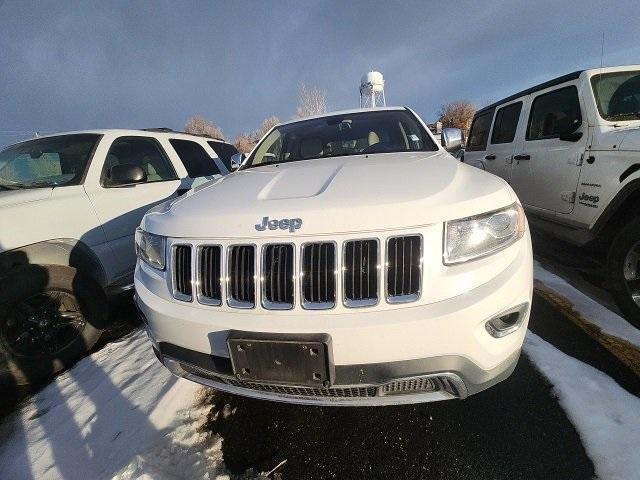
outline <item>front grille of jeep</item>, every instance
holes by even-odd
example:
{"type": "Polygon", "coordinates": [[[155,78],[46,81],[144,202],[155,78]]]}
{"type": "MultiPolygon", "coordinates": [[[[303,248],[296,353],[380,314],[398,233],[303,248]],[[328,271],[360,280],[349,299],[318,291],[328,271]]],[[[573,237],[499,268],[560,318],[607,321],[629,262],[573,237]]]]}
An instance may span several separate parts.
{"type": "Polygon", "coordinates": [[[218,245],[202,245],[198,251],[198,302],[209,305],[221,305],[222,301],[222,284],[223,280],[222,265],[222,248],[218,245]]]}
{"type": "Polygon", "coordinates": [[[420,296],[421,278],[421,237],[417,235],[408,236],[392,237],[387,240],[386,271],[387,299],[390,303],[401,303],[414,301],[420,296]]]}
{"type": "Polygon", "coordinates": [[[255,305],[255,287],[256,283],[255,260],[255,247],[252,245],[234,245],[229,248],[228,257],[228,302],[231,307],[240,308],[253,308],[255,305]]]}
{"type": "Polygon", "coordinates": [[[191,259],[192,247],[189,245],[175,245],[173,249],[173,263],[174,267],[173,274],[173,294],[176,299],[184,301],[191,301],[192,295],[192,276],[191,259]]]}
{"type": "Polygon", "coordinates": [[[263,261],[262,276],[261,280],[263,297],[262,302],[264,307],[268,309],[289,309],[293,308],[294,302],[294,290],[295,286],[294,271],[294,246],[291,244],[270,244],[265,246],[262,253],[263,261]]]}
{"type": "Polygon", "coordinates": [[[241,244],[228,246],[194,242],[194,246],[185,244],[173,244],[170,269],[174,297],[182,301],[196,301],[201,304],[211,306],[227,305],[232,308],[253,308],[257,305],[269,310],[289,310],[299,306],[307,310],[333,309],[339,301],[347,308],[370,307],[378,304],[381,298],[389,304],[416,302],[422,293],[423,273],[423,240],[420,234],[367,239],[349,239],[341,243],[330,241],[310,242],[299,245],[292,243],[241,244]]]}
{"type": "Polygon", "coordinates": [[[344,302],[347,307],[361,307],[374,305],[378,303],[378,273],[379,269],[378,248],[378,241],[372,239],[368,240],[353,240],[345,242],[343,252],[343,284],[344,302]]]}
{"type": "Polygon", "coordinates": [[[335,244],[331,242],[324,242],[320,243],[309,243],[304,245],[302,249],[301,270],[302,275],[301,282],[301,286],[302,304],[305,309],[327,309],[335,306],[336,296],[336,257],[335,244]]]}

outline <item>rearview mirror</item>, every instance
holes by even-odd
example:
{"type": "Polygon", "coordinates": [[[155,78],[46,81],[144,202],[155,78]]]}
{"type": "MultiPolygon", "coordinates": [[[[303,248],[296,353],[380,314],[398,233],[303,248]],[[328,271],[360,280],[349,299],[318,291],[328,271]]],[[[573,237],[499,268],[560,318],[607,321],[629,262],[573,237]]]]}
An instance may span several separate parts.
{"type": "Polygon", "coordinates": [[[461,129],[455,128],[443,128],[441,135],[441,143],[444,148],[449,152],[455,152],[461,149],[463,145],[463,134],[461,129]]]}
{"type": "Polygon", "coordinates": [[[129,164],[120,164],[112,166],[109,171],[108,186],[113,187],[133,185],[146,182],[147,180],[147,174],[140,166],[129,164]]]}
{"type": "Polygon", "coordinates": [[[245,154],[243,153],[237,153],[231,156],[231,167],[232,171],[234,171],[238,169],[242,164],[246,158],[245,154]]]}

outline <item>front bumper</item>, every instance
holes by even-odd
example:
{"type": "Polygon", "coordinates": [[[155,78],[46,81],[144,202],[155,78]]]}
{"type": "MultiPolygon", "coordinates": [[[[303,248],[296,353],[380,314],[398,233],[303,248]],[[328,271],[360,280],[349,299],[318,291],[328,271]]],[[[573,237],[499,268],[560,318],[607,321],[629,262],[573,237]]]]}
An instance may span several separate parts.
{"type": "MultiPolygon", "coordinates": [[[[257,309],[249,312],[210,308],[194,303],[179,302],[154,293],[148,285],[154,285],[142,267],[136,269],[136,301],[159,359],[176,375],[228,392],[259,398],[306,404],[343,405],[376,405],[410,403],[465,397],[483,390],[508,377],[515,367],[526,332],[532,295],[532,258],[530,237],[526,235],[524,239],[505,250],[506,266],[488,281],[457,296],[437,302],[393,307],[344,310],[275,312],[257,309]],[[233,377],[226,340],[232,330],[278,334],[328,334],[331,339],[335,378],[329,387],[309,390],[305,387],[241,381],[233,377]],[[522,312],[517,324],[507,335],[496,339],[487,327],[487,321],[515,309],[522,312]],[[406,390],[399,394],[386,394],[384,388],[406,390]]],[[[491,260],[479,260],[496,265],[505,259],[491,260]]]]}

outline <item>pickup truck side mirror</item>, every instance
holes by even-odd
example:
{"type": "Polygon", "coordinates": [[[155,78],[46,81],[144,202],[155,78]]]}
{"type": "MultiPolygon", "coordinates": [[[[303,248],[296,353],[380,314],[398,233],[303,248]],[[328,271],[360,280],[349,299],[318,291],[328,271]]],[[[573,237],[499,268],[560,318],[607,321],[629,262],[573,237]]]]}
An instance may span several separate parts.
{"type": "Polygon", "coordinates": [[[231,167],[232,171],[238,170],[238,169],[242,164],[246,158],[245,154],[243,153],[237,153],[231,156],[231,167]]]}
{"type": "Polygon", "coordinates": [[[111,167],[109,171],[108,184],[109,187],[117,187],[133,185],[146,182],[147,180],[147,174],[140,166],[129,164],[118,164],[111,167]]]}
{"type": "Polygon", "coordinates": [[[444,148],[449,152],[455,152],[461,149],[463,145],[463,134],[461,130],[457,128],[443,128],[441,135],[441,143],[444,148]]]}
{"type": "Polygon", "coordinates": [[[582,137],[583,136],[583,132],[575,132],[575,131],[570,133],[562,134],[559,136],[559,140],[564,141],[575,142],[579,141],[582,137]]]}

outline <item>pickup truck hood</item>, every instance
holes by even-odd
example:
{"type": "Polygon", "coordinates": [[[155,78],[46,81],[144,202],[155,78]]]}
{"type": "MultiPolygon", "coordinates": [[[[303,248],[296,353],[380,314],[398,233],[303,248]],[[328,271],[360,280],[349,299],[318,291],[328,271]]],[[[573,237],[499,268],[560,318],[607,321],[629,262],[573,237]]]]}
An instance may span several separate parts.
{"type": "Polygon", "coordinates": [[[142,229],[165,236],[195,238],[262,238],[271,236],[312,235],[386,230],[420,226],[476,214],[509,205],[516,200],[507,184],[497,177],[459,162],[444,151],[349,156],[272,165],[241,170],[149,211],[142,222],[142,229]],[[302,226],[294,231],[278,229],[258,231],[255,226],[262,223],[265,216],[271,220],[302,219],[302,226]]]}
{"type": "Polygon", "coordinates": [[[33,189],[3,190],[0,190],[0,208],[3,208],[16,205],[43,200],[51,197],[52,188],[35,188],[33,189]]]}

